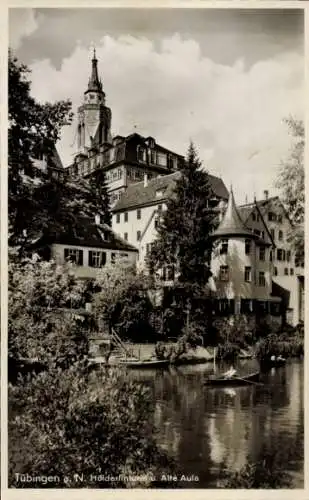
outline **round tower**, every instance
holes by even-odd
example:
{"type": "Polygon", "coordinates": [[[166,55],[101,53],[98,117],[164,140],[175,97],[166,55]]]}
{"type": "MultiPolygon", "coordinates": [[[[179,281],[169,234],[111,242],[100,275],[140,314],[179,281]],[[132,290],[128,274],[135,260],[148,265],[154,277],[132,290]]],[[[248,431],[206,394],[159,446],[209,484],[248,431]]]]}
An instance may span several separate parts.
{"type": "Polygon", "coordinates": [[[219,308],[224,313],[237,314],[241,312],[253,312],[255,300],[268,301],[271,291],[271,284],[269,246],[266,242],[245,225],[238,212],[232,189],[231,189],[226,211],[217,229],[213,235],[214,242],[211,267],[219,308]]]}

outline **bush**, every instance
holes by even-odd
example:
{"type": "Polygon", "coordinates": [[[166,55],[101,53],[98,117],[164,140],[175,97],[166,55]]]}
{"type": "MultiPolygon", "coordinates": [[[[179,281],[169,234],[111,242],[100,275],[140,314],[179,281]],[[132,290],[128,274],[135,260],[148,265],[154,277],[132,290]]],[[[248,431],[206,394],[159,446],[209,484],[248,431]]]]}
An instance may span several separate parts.
{"type": "Polygon", "coordinates": [[[60,366],[64,368],[86,357],[88,352],[88,341],[87,337],[88,319],[77,311],[83,304],[83,288],[70,273],[70,268],[66,266],[58,266],[53,262],[35,262],[28,259],[22,262],[11,261],[9,267],[9,294],[8,307],[9,311],[8,326],[8,347],[9,357],[12,363],[27,360],[32,360],[47,366],[60,366]]]}
{"type": "Polygon", "coordinates": [[[218,345],[217,352],[216,356],[218,360],[230,361],[234,361],[238,355],[240,350],[239,346],[236,344],[231,343],[227,342],[227,343],[218,345]]]}
{"type": "Polygon", "coordinates": [[[258,341],[255,351],[257,358],[261,360],[268,359],[273,355],[277,356],[281,356],[286,358],[293,357],[299,357],[304,355],[304,339],[297,335],[290,337],[284,333],[280,335],[269,335],[265,338],[258,341]]]}
{"type": "Polygon", "coordinates": [[[225,479],[219,481],[217,486],[224,488],[247,489],[272,489],[287,488],[291,486],[291,477],[280,467],[275,458],[269,456],[255,463],[250,462],[244,466],[241,470],[228,475],[225,479]]]}
{"type": "Polygon", "coordinates": [[[128,381],[124,373],[116,370],[102,370],[84,377],[77,366],[63,372],[56,370],[40,374],[31,381],[9,388],[9,465],[9,483],[11,487],[58,488],[89,487],[96,488],[117,487],[150,486],[151,475],[172,466],[163,452],[157,445],[154,438],[155,432],[150,417],[153,412],[153,403],[148,389],[139,384],[128,381]],[[104,482],[97,477],[100,474],[116,477],[122,474],[147,475],[150,481],[141,483],[127,482],[121,477],[110,483],[104,482]],[[47,484],[20,483],[15,473],[26,474],[33,476],[56,476],[57,482],[47,484]],[[77,481],[73,474],[78,474],[83,477],[83,481],[77,481]]]}

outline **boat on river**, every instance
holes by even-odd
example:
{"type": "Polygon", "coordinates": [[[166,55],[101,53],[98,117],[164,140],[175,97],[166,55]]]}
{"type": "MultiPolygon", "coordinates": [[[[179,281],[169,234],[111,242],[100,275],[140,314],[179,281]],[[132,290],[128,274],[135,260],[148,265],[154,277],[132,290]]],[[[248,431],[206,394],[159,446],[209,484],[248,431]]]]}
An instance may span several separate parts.
{"type": "Polygon", "coordinates": [[[227,386],[238,386],[249,385],[259,383],[260,379],[260,372],[258,371],[253,373],[252,373],[242,377],[238,375],[234,375],[230,377],[227,377],[223,375],[219,376],[211,376],[205,381],[205,385],[226,387],[227,386]]]}
{"type": "Polygon", "coordinates": [[[151,368],[155,369],[156,368],[165,368],[169,366],[171,361],[167,360],[149,359],[150,360],[130,359],[123,359],[119,361],[120,366],[121,365],[130,368],[140,369],[151,368]]]}

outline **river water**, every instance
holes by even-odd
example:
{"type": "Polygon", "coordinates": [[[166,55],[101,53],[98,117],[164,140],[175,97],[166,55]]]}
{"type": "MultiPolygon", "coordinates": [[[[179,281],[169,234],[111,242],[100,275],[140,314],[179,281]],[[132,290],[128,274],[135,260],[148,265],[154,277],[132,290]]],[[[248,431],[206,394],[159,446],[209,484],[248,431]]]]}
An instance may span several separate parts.
{"type": "MultiPolygon", "coordinates": [[[[267,454],[275,454],[280,452],[280,462],[285,471],[292,476],[292,488],[304,488],[303,470],[304,454],[304,431],[303,362],[292,360],[284,367],[274,369],[263,376],[264,386],[253,385],[235,388],[219,388],[205,387],[202,381],[215,370],[211,363],[200,365],[171,368],[167,370],[145,371],[132,370],[128,376],[146,383],[152,389],[155,402],[154,422],[158,430],[158,442],[176,461],[180,473],[186,475],[192,481],[182,481],[181,486],[185,488],[215,488],[221,469],[231,472],[239,469],[246,464],[248,460],[255,462],[261,460],[267,454]]],[[[259,368],[255,360],[239,362],[238,369],[243,376],[259,368]]],[[[222,365],[215,368],[220,372],[229,367],[222,365]]]]}

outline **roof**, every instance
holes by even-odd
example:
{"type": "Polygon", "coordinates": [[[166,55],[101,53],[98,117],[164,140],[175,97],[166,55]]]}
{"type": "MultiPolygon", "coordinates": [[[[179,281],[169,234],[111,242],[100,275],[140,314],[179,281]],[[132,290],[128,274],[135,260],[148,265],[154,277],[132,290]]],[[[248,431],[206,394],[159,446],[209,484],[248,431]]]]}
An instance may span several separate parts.
{"type": "Polygon", "coordinates": [[[227,236],[243,236],[251,238],[255,236],[250,229],[246,226],[241,217],[237,209],[234,198],[233,191],[231,190],[226,211],[221,222],[216,230],[212,235],[216,237],[227,236]]]}
{"type": "MultiPolygon", "coordinates": [[[[274,247],[275,245],[274,240],[266,223],[262,212],[260,208],[256,202],[252,204],[238,207],[238,210],[241,217],[245,224],[252,229],[250,222],[252,222],[250,218],[250,216],[255,209],[257,209],[256,210],[260,216],[262,222],[267,234],[268,238],[263,237],[267,243],[271,243],[274,247]]],[[[264,210],[264,214],[265,216],[265,212],[264,210]]]]}
{"type": "Polygon", "coordinates": [[[135,247],[124,240],[117,234],[106,224],[97,224],[87,217],[80,217],[78,226],[65,232],[47,236],[43,236],[43,235],[36,239],[32,246],[39,247],[44,245],[61,244],[73,246],[77,246],[107,249],[124,251],[139,252],[135,247]]]}
{"type": "MultiPolygon", "coordinates": [[[[150,205],[159,203],[169,198],[172,194],[176,180],[180,178],[182,172],[178,171],[170,174],[156,177],[148,181],[148,185],[145,187],[143,181],[129,185],[127,189],[123,194],[120,199],[112,210],[114,212],[126,210],[130,208],[150,205]],[[158,196],[159,191],[163,192],[158,196]]],[[[219,198],[227,200],[228,198],[228,192],[223,182],[220,178],[208,174],[211,187],[213,194],[219,198]]]]}

